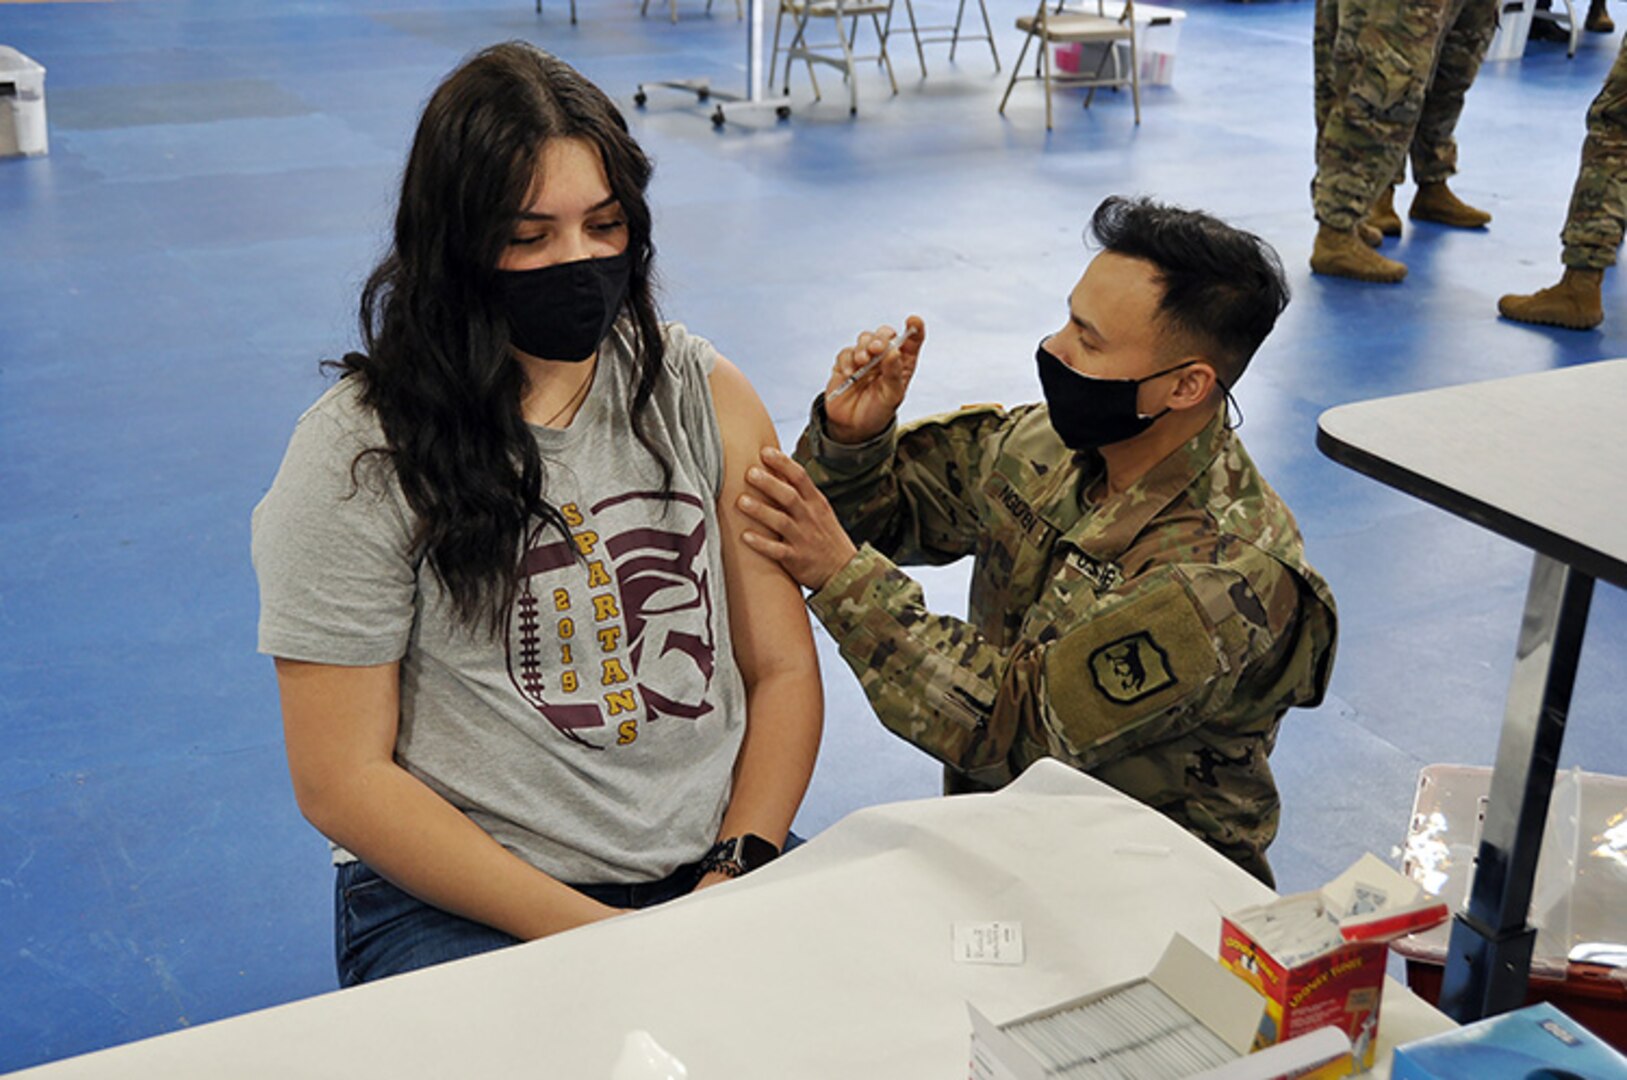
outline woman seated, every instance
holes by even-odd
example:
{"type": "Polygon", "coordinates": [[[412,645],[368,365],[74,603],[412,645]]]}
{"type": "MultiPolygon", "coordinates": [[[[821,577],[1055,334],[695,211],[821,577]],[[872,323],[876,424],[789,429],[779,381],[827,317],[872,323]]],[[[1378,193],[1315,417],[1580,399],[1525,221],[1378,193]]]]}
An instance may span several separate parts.
{"type": "Polygon", "coordinates": [[[335,364],[343,376],[300,418],[274,484],[254,513],[253,555],[261,589],[260,650],[275,657],[290,770],[301,811],[333,844],[337,870],[336,943],[341,985],[349,985],[569,929],[716,884],[772,857],[783,844],[813,767],[822,721],[821,689],[809,626],[795,582],[739,541],[744,472],[776,434],[749,382],[705,340],[658,318],[651,287],[650,165],[608,97],[571,67],[532,46],[513,42],[482,51],[444,80],[423,112],[403,178],[392,248],[362,291],[363,348],[335,364]]]}

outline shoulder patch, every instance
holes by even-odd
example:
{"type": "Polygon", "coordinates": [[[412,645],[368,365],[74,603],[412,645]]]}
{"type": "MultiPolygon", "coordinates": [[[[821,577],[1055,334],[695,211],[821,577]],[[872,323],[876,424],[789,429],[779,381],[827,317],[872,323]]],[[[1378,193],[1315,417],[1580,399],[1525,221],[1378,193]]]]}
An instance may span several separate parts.
{"type": "Polygon", "coordinates": [[[1043,671],[1048,726],[1086,767],[1157,739],[1178,714],[1222,676],[1223,662],[1210,629],[1184,584],[1172,576],[1161,575],[1097,604],[1085,620],[1048,646],[1043,671]]]}
{"type": "Polygon", "coordinates": [[[1088,662],[1092,678],[1098,691],[1108,699],[1119,704],[1130,704],[1155,694],[1179,682],[1171,669],[1168,653],[1156,641],[1149,631],[1140,631],[1099,647],[1090,656],[1088,662]]]}

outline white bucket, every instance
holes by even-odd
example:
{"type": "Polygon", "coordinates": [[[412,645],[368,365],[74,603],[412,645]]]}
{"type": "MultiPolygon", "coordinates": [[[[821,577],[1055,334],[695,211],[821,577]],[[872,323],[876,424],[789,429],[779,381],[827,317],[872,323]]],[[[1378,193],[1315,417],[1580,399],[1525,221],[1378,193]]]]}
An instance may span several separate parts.
{"type": "Polygon", "coordinates": [[[48,153],[48,135],[44,87],[45,67],[10,47],[0,45],[0,156],[38,156],[48,153]]]}

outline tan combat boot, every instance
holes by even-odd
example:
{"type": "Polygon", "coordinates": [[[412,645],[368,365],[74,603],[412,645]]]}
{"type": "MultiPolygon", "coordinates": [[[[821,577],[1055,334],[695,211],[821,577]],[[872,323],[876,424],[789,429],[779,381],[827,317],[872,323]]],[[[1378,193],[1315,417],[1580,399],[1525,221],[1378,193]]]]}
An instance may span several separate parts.
{"type": "Polygon", "coordinates": [[[1598,326],[1603,320],[1601,293],[1603,271],[1567,268],[1558,284],[1529,295],[1510,294],[1499,298],[1498,309],[1503,316],[1522,322],[1550,325],[1583,331],[1598,326]]]}
{"type": "Polygon", "coordinates": [[[1606,0],[1591,0],[1584,24],[1585,29],[1590,32],[1611,33],[1615,28],[1614,24],[1606,9],[1606,0]]]}
{"type": "Polygon", "coordinates": [[[1383,235],[1380,229],[1365,220],[1357,223],[1356,232],[1359,238],[1371,248],[1377,248],[1381,246],[1383,235]]]}
{"type": "Polygon", "coordinates": [[[1400,283],[1408,273],[1405,265],[1380,255],[1365,244],[1355,229],[1338,230],[1320,224],[1309,263],[1314,273],[1381,283],[1400,283]]]}
{"type": "Polygon", "coordinates": [[[1390,185],[1382,190],[1363,223],[1377,230],[1381,236],[1400,237],[1402,230],[1401,218],[1394,208],[1395,185],[1390,185]]]}
{"type": "Polygon", "coordinates": [[[1409,210],[1409,217],[1415,220],[1429,221],[1457,228],[1484,228],[1491,220],[1491,214],[1464,203],[1441,181],[1420,185],[1409,210]]]}

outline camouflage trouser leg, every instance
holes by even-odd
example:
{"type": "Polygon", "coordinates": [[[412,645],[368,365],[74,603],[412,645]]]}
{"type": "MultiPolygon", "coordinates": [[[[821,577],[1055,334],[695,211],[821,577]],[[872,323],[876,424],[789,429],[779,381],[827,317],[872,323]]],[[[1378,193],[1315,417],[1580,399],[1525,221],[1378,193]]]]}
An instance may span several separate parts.
{"type": "Polygon", "coordinates": [[[1602,90],[1595,99],[1588,112],[1588,133],[1581,152],[1581,164],[1561,238],[1564,243],[1562,263],[1573,269],[1602,269],[1613,265],[1627,225],[1627,41],[1625,41],[1602,90]]]}
{"type": "Polygon", "coordinates": [[[1443,37],[1433,75],[1425,96],[1422,113],[1411,145],[1411,157],[1415,180],[1420,184],[1444,181],[1456,171],[1457,147],[1453,133],[1463,108],[1465,94],[1472,84],[1496,31],[1500,0],[1462,0],[1443,37]]]}
{"type": "Polygon", "coordinates": [[[1355,57],[1349,46],[1359,36],[1366,21],[1367,2],[1350,3],[1339,0],[1316,0],[1313,36],[1313,84],[1316,131],[1319,136],[1340,94],[1348,83],[1349,64],[1355,57]],[[1336,55],[1336,42],[1342,29],[1348,40],[1342,63],[1336,55]]]}
{"type": "Polygon", "coordinates": [[[1317,174],[1312,188],[1317,220],[1334,229],[1350,229],[1367,213],[1379,191],[1397,177],[1419,121],[1449,9],[1464,0],[1338,0],[1337,29],[1331,55],[1332,66],[1330,108],[1317,140],[1317,174]]]}
{"type": "Polygon", "coordinates": [[[1339,24],[1339,0],[1316,0],[1314,16],[1313,47],[1313,83],[1315,127],[1318,139],[1336,98],[1334,73],[1333,50],[1339,24]]]}

